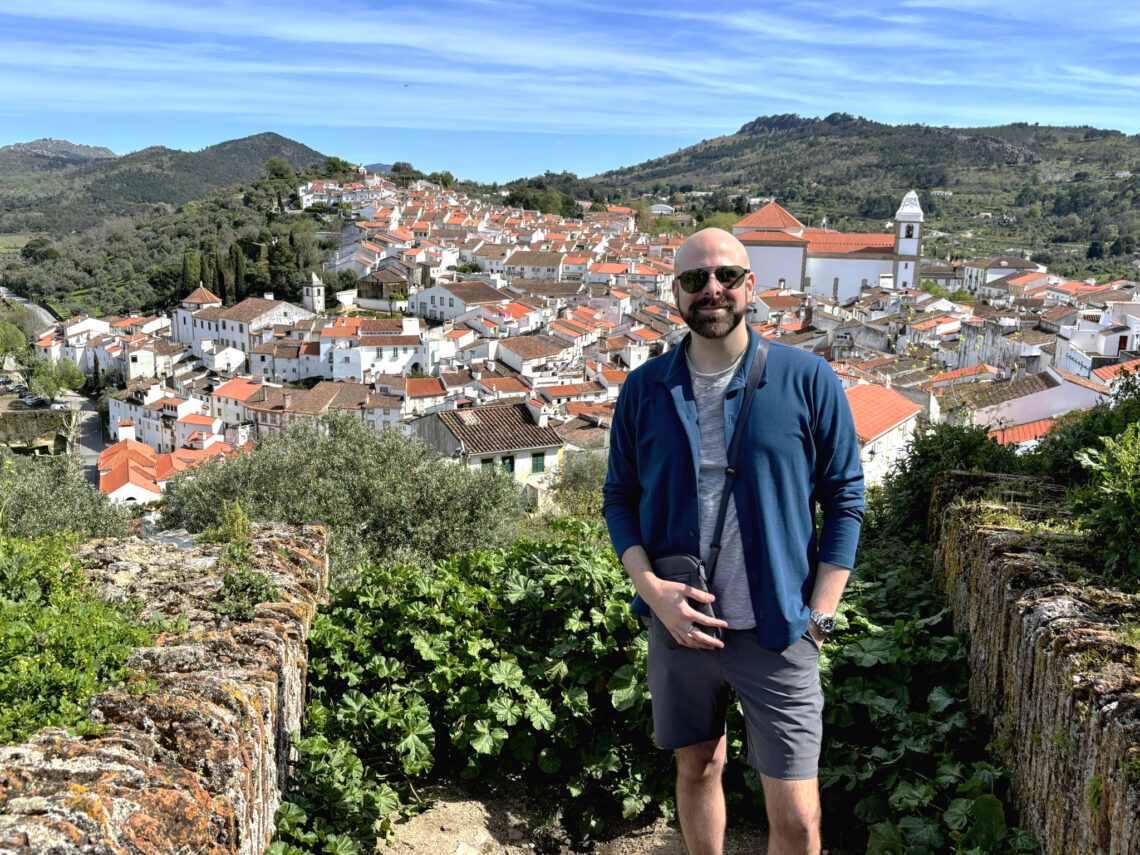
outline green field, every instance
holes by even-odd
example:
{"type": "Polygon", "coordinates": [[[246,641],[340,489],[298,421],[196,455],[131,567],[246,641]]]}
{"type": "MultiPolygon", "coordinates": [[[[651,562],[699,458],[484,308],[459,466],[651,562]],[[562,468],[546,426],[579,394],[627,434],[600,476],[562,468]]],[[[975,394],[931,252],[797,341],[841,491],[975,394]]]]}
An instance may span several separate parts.
{"type": "Polygon", "coordinates": [[[0,255],[18,252],[33,236],[29,233],[14,233],[10,234],[0,234],[0,255]]]}

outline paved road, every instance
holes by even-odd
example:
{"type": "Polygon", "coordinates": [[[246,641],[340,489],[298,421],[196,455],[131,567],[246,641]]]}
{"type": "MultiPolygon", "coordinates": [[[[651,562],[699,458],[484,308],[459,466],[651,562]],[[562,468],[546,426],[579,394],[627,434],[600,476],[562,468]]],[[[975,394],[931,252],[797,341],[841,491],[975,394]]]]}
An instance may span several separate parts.
{"type": "Polygon", "coordinates": [[[67,393],[67,400],[70,406],[79,412],[78,439],[73,452],[79,455],[84,467],[85,474],[91,483],[98,487],[98,475],[97,462],[103,446],[101,421],[91,400],[74,393],[67,393]]]}
{"type": "Polygon", "coordinates": [[[55,322],[54,318],[43,308],[37,304],[31,302],[15,294],[3,286],[0,286],[0,298],[2,298],[21,305],[28,309],[36,320],[35,328],[39,329],[50,325],[55,322]]]}

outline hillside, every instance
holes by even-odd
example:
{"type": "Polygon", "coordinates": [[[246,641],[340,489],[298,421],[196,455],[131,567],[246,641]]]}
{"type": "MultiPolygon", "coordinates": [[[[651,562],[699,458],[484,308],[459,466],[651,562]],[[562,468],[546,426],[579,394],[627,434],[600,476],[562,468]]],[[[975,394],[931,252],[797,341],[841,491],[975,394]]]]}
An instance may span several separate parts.
{"type": "Polygon", "coordinates": [[[18,143],[0,147],[0,152],[6,152],[11,151],[77,161],[88,161],[92,160],[118,157],[115,153],[106,147],[77,144],[64,140],[57,140],[50,138],[42,138],[26,143],[18,143]]]}
{"type": "Polygon", "coordinates": [[[32,231],[58,235],[84,230],[114,216],[130,212],[135,206],[161,204],[176,206],[209,196],[216,188],[249,183],[261,176],[270,157],[281,157],[298,169],[324,163],[324,154],[274,133],[262,133],[254,136],[228,141],[192,153],[155,146],[120,157],[77,161],[74,155],[51,155],[26,149],[26,145],[5,147],[0,154],[0,233],[32,231]]]}
{"type": "Polygon", "coordinates": [[[853,190],[874,187],[880,192],[904,188],[931,189],[977,184],[974,172],[988,173],[1009,186],[1038,181],[1052,182],[1068,180],[1083,170],[1093,177],[1109,176],[1120,170],[1140,171],[1140,136],[1128,137],[1118,131],[1081,127],[1049,127],[1021,123],[987,128],[954,128],[913,125],[893,126],[837,113],[822,119],[788,115],[761,117],[742,126],[735,134],[704,141],[669,155],[595,176],[596,182],[651,187],[666,184],[671,186],[746,185],[767,193],[789,185],[818,183],[853,190]]]}
{"type": "MultiPolygon", "coordinates": [[[[1007,251],[1026,251],[1064,275],[1105,279],[1136,276],[1132,264],[1140,250],[1140,137],[1092,127],[1060,127],[1021,123],[974,128],[889,125],[837,113],[821,119],[786,115],[761,117],[743,125],[735,134],[703,141],[663,157],[587,179],[599,197],[629,203],[648,193],[676,205],[700,222],[720,213],[722,221],[747,209],[733,195],[774,197],[805,224],[819,224],[825,216],[830,226],[845,231],[878,231],[908,190],[918,189],[927,224],[926,253],[943,257],[981,257],[1007,251]],[[688,196],[691,191],[710,191],[713,195],[688,196]]],[[[567,192],[568,179],[554,175],[554,185],[567,192]]]]}

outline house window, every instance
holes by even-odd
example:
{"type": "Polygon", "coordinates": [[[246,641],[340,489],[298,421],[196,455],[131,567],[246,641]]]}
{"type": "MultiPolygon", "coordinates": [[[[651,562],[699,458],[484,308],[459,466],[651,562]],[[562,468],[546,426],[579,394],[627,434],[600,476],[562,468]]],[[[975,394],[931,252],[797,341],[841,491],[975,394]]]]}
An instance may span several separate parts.
{"type": "Polygon", "coordinates": [[[448,302],[449,307],[454,307],[454,298],[449,297],[448,302]]]}
{"type": "Polygon", "coordinates": [[[532,454],[532,459],[531,469],[534,474],[544,473],[545,469],[545,452],[536,452],[532,454]]]}
{"type": "Polygon", "coordinates": [[[485,458],[481,460],[481,468],[485,470],[489,470],[493,468],[495,463],[494,458],[485,458]]]}
{"type": "Polygon", "coordinates": [[[515,470],[515,459],[513,455],[503,455],[501,464],[504,471],[513,474],[515,470]]]}
{"type": "Polygon", "coordinates": [[[914,224],[907,224],[905,231],[905,238],[914,238],[914,224]]]}
{"type": "Polygon", "coordinates": [[[435,304],[435,297],[433,294],[430,299],[431,305],[434,306],[435,304]]]}

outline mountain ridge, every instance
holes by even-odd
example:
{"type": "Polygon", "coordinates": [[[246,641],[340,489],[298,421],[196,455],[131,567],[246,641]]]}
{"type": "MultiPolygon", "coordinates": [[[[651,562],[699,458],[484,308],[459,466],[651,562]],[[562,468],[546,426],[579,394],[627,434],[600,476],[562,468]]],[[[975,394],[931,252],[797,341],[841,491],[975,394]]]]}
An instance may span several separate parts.
{"type": "Polygon", "coordinates": [[[8,147],[0,152],[0,233],[27,231],[61,234],[84,230],[109,218],[127,213],[135,206],[161,204],[176,206],[207,196],[219,187],[250,183],[263,175],[266,162],[272,157],[281,157],[298,169],[324,164],[326,156],[312,148],[270,131],[241,138],[223,141],[192,153],[155,145],[126,155],[74,163],[58,156],[51,157],[8,147]]]}

